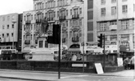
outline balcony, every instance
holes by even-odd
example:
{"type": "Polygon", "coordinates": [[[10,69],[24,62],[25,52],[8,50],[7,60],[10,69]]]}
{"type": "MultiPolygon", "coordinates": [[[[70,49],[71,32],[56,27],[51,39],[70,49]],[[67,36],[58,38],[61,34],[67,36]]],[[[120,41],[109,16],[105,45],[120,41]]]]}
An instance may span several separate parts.
{"type": "Polygon", "coordinates": [[[72,19],[79,19],[79,14],[74,14],[73,16],[72,14],[72,19]]]}
{"type": "Polygon", "coordinates": [[[54,18],[52,17],[48,18],[45,19],[50,22],[50,21],[54,21],[54,18]]]}
{"type": "Polygon", "coordinates": [[[62,21],[66,20],[66,16],[61,16],[60,15],[59,20],[62,21]]]}
{"type": "Polygon", "coordinates": [[[42,21],[42,19],[36,19],[36,23],[41,23],[42,21]]]}
{"type": "Polygon", "coordinates": [[[31,20],[25,20],[27,21],[24,23],[29,24],[31,23],[31,20]]]}

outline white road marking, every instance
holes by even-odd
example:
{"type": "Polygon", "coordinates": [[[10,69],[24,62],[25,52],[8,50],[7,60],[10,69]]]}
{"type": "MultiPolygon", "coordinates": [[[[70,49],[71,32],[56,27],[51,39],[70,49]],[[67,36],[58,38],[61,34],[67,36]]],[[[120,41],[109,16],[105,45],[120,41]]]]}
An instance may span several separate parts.
{"type": "Polygon", "coordinates": [[[76,77],[80,77],[89,76],[87,75],[73,75],[69,76],[61,77],[62,78],[71,78],[76,77]]]}

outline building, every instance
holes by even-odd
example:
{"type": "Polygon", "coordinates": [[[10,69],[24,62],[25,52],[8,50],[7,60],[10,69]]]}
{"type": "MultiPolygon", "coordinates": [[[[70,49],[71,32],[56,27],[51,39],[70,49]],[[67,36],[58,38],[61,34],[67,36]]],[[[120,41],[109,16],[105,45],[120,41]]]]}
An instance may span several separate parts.
{"type": "Polygon", "coordinates": [[[2,49],[16,49],[16,47],[18,40],[17,42],[18,36],[18,14],[16,13],[12,13],[14,14],[1,15],[0,18],[0,38],[1,36],[0,47],[2,49]]]}
{"type": "MultiPolygon", "coordinates": [[[[27,11],[23,13],[23,27],[22,32],[23,30],[22,37],[22,49],[29,49],[34,47],[39,48],[47,48],[55,46],[56,45],[50,44],[49,45],[46,41],[46,37],[44,36],[44,32],[43,27],[45,27],[42,23],[42,22],[44,19],[44,18],[48,21],[49,25],[49,27],[48,31],[51,32],[52,32],[52,27],[54,23],[59,24],[61,25],[62,29],[62,43],[63,45],[67,45],[68,47],[72,45],[73,44],[87,42],[87,40],[83,40],[86,38],[85,35],[87,32],[84,34],[84,31],[88,29],[83,28],[85,27],[84,23],[85,19],[86,19],[87,22],[87,18],[86,17],[84,20],[84,11],[88,9],[83,9],[85,8],[84,4],[88,4],[82,0],[33,0],[34,4],[34,10],[31,11],[27,11]]],[[[94,38],[92,30],[91,29],[92,34],[91,33],[88,35],[89,37],[92,35],[92,39],[90,39],[88,40],[94,42],[93,38],[94,38]]],[[[89,20],[92,21],[93,16],[91,15],[89,20]]],[[[90,14],[92,13],[93,15],[93,12],[89,12],[90,14]]],[[[91,26],[91,23],[90,24],[91,26]]]]}
{"type": "MultiPolygon", "coordinates": [[[[106,42],[109,44],[114,44],[120,46],[125,46],[127,47],[127,51],[133,51],[131,50],[135,49],[135,42],[134,37],[135,37],[134,33],[135,25],[135,0],[94,0],[96,5],[94,5],[95,9],[95,13],[93,13],[97,15],[96,19],[97,35],[101,34],[101,33],[106,35],[106,42]]],[[[118,50],[120,51],[120,49],[118,46],[118,50]]]]}
{"type": "MultiPolygon", "coordinates": [[[[53,23],[60,24],[62,28],[62,44],[66,45],[69,47],[74,44],[78,44],[86,46],[90,46],[97,45],[97,40],[98,40],[97,36],[102,33],[106,35],[106,42],[111,45],[114,44],[119,46],[123,45],[128,47],[128,50],[133,50],[134,46],[135,47],[133,39],[134,39],[134,23],[135,23],[134,19],[135,15],[134,16],[135,8],[135,4],[134,0],[119,0],[117,3],[117,0],[33,0],[33,6],[34,10],[30,11],[27,11],[23,13],[23,27],[22,32],[23,30],[22,37],[22,49],[26,48],[47,48],[55,46],[56,45],[50,44],[49,45],[46,41],[46,37],[44,35],[44,30],[45,25],[41,24],[45,17],[45,19],[49,22],[49,33],[53,32],[52,31],[52,27],[53,23]],[[118,5],[118,10],[117,8],[118,5]],[[118,21],[118,26],[117,24],[118,21]]],[[[120,49],[118,46],[118,50],[120,49]]]]}
{"type": "Polygon", "coordinates": [[[22,30],[21,31],[22,26],[21,22],[22,24],[22,14],[14,13],[11,14],[1,15],[0,16],[0,40],[1,38],[0,43],[0,49],[6,50],[6,49],[10,50],[14,50],[13,52],[17,51],[21,51],[21,38],[22,38],[21,34],[22,30]]]}

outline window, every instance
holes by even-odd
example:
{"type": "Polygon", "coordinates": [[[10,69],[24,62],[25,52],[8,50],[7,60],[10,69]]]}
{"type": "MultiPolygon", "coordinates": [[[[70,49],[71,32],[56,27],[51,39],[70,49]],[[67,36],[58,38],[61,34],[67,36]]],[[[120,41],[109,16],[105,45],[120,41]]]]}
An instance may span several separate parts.
{"type": "Polygon", "coordinates": [[[99,26],[98,27],[98,31],[107,31],[108,29],[107,22],[102,22],[98,24],[99,26]]]}
{"type": "Polygon", "coordinates": [[[88,22],[88,26],[87,30],[89,31],[93,31],[93,22],[88,22]]]}
{"type": "Polygon", "coordinates": [[[106,8],[101,8],[101,16],[105,16],[106,14],[106,8]]]}
{"type": "Polygon", "coordinates": [[[117,25],[117,22],[116,21],[112,21],[111,20],[110,25],[117,25]]]}
{"type": "Polygon", "coordinates": [[[110,37],[110,41],[116,41],[117,39],[117,35],[111,35],[110,37]]]}
{"type": "Polygon", "coordinates": [[[14,28],[14,24],[12,24],[12,28],[14,28]]]}
{"type": "Polygon", "coordinates": [[[43,48],[43,41],[39,41],[39,48],[43,48]]]}
{"type": "Polygon", "coordinates": [[[88,11],[88,20],[93,19],[93,11],[88,11]]]}
{"type": "Polygon", "coordinates": [[[121,34],[121,40],[129,40],[129,34],[121,34]]]}
{"type": "Polygon", "coordinates": [[[10,16],[7,16],[7,20],[9,21],[10,20],[10,16]]]}
{"type": "Polygon", "coordinates": [[[93,7],[93,0],[88,0],[88,4],[86,5],[88,5],[88,9],[94,8],[93,7]]]}
{"type": "Polygon", "coordinates": [[[80,14],[82,14],[82,8],[80,8],[80,14]]]}
{"type": "Polygon", "coordinates": [[[11,36],[12,34],[12,38],[14,34],[12,32],[11,36]]]}
{"type": "Polygon", "coordinates": [[[9,33],[7,33],[7,37],[9,37],[9,33]]]}
{"type": "Polygon", "coordinates": [[[87,41],[90,42],[94,41],[93,40],[93,33],[88,33],[87,37],[87,41]]]}
{"type": "Polygon", "coordinates": [[[7,25],[7,29],[9,29],[9,25],[7,25]]]}
{"type": "Polygon", "coordinates": [[[4,34],[2,34],[2,37],[4,37],[4,34]]]}
{"type": "Polygon", "coordinates": [[[122,11],[123,13],[127,13],[127,5],[122,5],[122,11]]]}
{"type": "Polygon", "coordinates": [[[70,13],[72,16],[72,9],[70,9],[70,13]]]}
{"type": "Polygon", "coordinates": [[[2,27],[4,30],[4,25],[2,27]]]}
{"type": "Polygon", "coordinates": [[[116,15],[116,6],[112,6],[114,7],[111,7],[111,15],[116,15]]]}
{"type": "Polygon", "coordinates": [[[117,1],[115,0],[111,0],[112,3],[115,3],[117,1]]]}
{"type": "Polygon", "coordinates": [[[125,20],[121,21],[121,29],[124,30],[129,28],[129,20],[125,20]]]}
{"type": "Polygon", "coordinates": [[[5,21],[5,17],[3,17],[3,21],[5,21]]]}
{"type": "Polygon", "coordinates": [[[101,5],[104,5],[106,2],[106,0],[101,0],[101,5]]]}

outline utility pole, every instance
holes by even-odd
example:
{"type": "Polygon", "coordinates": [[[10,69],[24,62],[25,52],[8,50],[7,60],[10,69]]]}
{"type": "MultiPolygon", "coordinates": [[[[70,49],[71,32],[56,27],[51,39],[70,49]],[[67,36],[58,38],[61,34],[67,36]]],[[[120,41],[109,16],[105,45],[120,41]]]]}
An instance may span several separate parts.
{"type": "Polygon", "coordinates": [[[61,25],[58,33],[59,37],[59,53],[58,66],[58,79],[60,79],[60,73],[61,61],[61,25]]]}
{"type": "Polygon", "coordinates": [[[105,49],[105,33],[103,36],[103,51],[104,57],[103,66],[104,71],[105,69],[105,62],[106,58],[105,49]]]}

